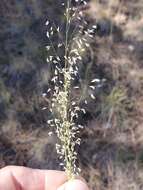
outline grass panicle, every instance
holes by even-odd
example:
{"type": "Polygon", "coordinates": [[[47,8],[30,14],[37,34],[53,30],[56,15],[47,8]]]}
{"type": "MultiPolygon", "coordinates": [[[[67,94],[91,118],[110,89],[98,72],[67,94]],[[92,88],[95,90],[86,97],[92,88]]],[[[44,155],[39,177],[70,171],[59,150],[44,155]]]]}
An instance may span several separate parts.
{"type": "MultiPolygon", "coordinates": [[[[85,25],[88,26],[88,24],[84,17],[84,14],[81,7],[86,6],[87,2],[84,0],[75,0],[74,5],[72,4],[71,0],[67,0],[67,2],[61,4],[65,9],[65,31],[63,34],[63,29],[59,26],[50,22],[49,20],[46,22],[47,30],[48,45],[46,47],[47,51],[52,53],[52,55],[48,54],[47,61],[51,66],[51,79],[50,83],[49,88],[46,93],[43,93],[44,98],[48,100],[48,107],[44,107],[43,109],[48,109],[51,113],[52,117],[46,122],[52,127],[54,127],[57,136],[59,140],[59,144],[56,144],[56,149],[60,159],[61,159],[61,164],[64,168],[67,174],[69,179],[73,179],[77,175],[79,174],[80,170],[76,165],[77,153],[75,150],[76,146],[80,144],[81,139],[78,138],[78,134],[83,126],[78,124],[77,120],[78,120],[79,113],[86,113],[84,106],[81,107],[78,100],[73,96],[73,90],[80,90],[80,85],[76,84],[77,78],[79,81],[80,75],[79,68],[79,64],[82,63],[84,56],[84,52],[90,47],[89,40],[93,38],[96,29],[96,25],[93,25],[90,29],[84,30],[85,25]],[[52,40],[54,36],[58,36],[59,40],[57,44],[55,45],[52,40]],[[60,49],[64,52],[62,55],[58,53],[60,49]],[[50,96],[51,97],[51,101],[47,98],[50,96]]],[[[91,82],[93,92],[95,89],[96,83],[100,83],[100,79],[92,79],[91,82]]],[[[94,102],[95,98],[94,93],[90,93],[89,96],[94,102]]],[[[88,105],[88,101],[85,98],[84,102],[88,105]]],[[[52,136],[52,131],[48,134],[52,136]]]]}

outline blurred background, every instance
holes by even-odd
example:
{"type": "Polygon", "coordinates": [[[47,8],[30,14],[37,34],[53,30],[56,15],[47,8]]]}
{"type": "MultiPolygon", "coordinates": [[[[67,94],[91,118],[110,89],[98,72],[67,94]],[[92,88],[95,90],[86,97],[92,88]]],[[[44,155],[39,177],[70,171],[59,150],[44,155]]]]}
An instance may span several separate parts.
{"type": "MultiPolygon", "coordinates": [[[[97,23],[97,30],[95,36],[90,42],[91,46],[89,54],[92,54],[92,60],[90,56],[84,60],[82,73],[86,73],[88,76],[92,75],[101,79],[105,78],[106,82],[94,92],[96,99],[91,101],[86,107],[87,113],[82,116],[81,121],[85,124],[85,128],[81,132],[81,145],[78,149],[78,161],[82,171],[81,174],[87,181],[90,187],[94,190],[143,190],[143,90],[143,0],[89,0],[84,10],[86,20],[91,24],[97,23]]],[[[0,3],[0,168],[11,164],[46,169],[60,169],[55,147],[55,136],[48,137],[49,128],[46,123],[48,117],[48,113],[42,109],[45,103],[41,95],[47,87],[50,76],[49,66],[46,62],[47,53],[45,47],[47,43],[45,22],[47,18],[56,22],[63,19],[63,11],[61,7],[61,0],[1,0],[0,3]]],[[[86,97],[85,87],[89,84],[85,80],[82,91],[86,97]]]]}

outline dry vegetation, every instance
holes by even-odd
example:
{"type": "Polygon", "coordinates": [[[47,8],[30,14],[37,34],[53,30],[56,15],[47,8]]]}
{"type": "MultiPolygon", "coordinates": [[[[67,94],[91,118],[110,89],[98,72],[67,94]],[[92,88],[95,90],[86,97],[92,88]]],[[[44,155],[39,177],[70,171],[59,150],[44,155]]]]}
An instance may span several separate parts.
{"type": "MultiPolygon", "coordinates": [[[[85,11],[86,19],[91,23],[97,23],[98,29],[94,39],[91,43],[91,49],[87,54],[92,55],[92,59],[87,57],[81,68],[81,73],[86,74],[86,79],[82,88],[82,96],[87,96],[86,86],[88,86],[88,78],[92,75],[106,80],[101,88],[98,88],[95,92],[96,100],[89,103],[86,108],[87,114],[81,116],[81,122],[87,125],[80,135],[82,140],[79,150],[79,164],[82,170],[82,174],[87,181],[90,187],[94,190],[143,190],[143,95],[142,93],[143,83],[143,0],[92,0],[85,11]]],[[[13,4],[7,1],[3,0],[0,4],[1,13],[0,14],[3,25],[0,30],[0,101],[0,167],[10,164],[22,165],[36,168],[59,169],[57,155],[54,146],[56,140],[55,136],[47,137],[49,130],[46,123],[48,113],[41,109],[44,104],[41,94],[47,87],[49,76],[49,67],[45,63],[46,53],[44,48],[46,39],[43,37],[45,30],[44,25],[47,13],[54,19],[56,14],[61,15],[59,8],[54,6],[54,1],[34,1],[30,0],[28,4],[20,4],[15,0],[13,4]],[[5,9],[11,10],[5,13],[5,9]]]]}

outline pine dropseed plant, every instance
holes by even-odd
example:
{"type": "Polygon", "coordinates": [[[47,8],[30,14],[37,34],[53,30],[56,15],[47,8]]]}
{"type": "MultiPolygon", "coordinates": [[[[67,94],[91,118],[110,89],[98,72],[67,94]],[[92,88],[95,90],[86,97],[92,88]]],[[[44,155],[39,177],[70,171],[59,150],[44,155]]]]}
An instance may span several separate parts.
{"type": "MultiPolygon", "coordinates": [[[[77,120],[78,120],[79,113],[83,112],[85,115],[86,111],[84,106],[80,107],[79,102],[75,97],[74,99],[73,90],[78,90],[81,88],[75,83],[80,80],[79,65],[82,61],[84,56],[84,52],[88,49],[90,45],[89,41],[93,38],[96,29],[96,25],[93,25],[89,28],[87,28],[88,22],[85,20],[83,10],[87,3],[85,0],[66,0],[65,4],[63,1],[62,6],[65,10],[64,16],[65,18],[63,26],[58,26],[50,20],[46,21],[47,31],[48,45],[46,46],[49,56],[47,57],[47,61],[51,66],[51,78],[49,87],[45,94],[43,93],[44,98],[48,101],[48,106],[42,109],[49,109],[52,116],[47,122],[49,126],[53,127],[54,130],[59,140],[59,144],[56,144],[56,149],[60,159],[61,159],[61,164],[66,172],[69,179],[72,179],[79,173],[80,169],[76,165],[77,154],[75,150],[76,146],[80,144],[80,138],[78,138],[78,134],[83,126],[78,124],[77,120]],[[59,42],[55,44],[55,39],[59,42]],[[54,54],[49,54],[52,52],[54,54]]],[[[95,84],[101,81],[98,79],[93,79],[91,82],[91,86],[89,86],[93,91],[96,85],[95,84]]],[[[88,95],[94,100],[95,98],[94,93],[88,95]]],[[[84,105],[89,104],[85,98],[84,105]]],[[[52,131],[48,134],[51,135],[52,131]]]]}

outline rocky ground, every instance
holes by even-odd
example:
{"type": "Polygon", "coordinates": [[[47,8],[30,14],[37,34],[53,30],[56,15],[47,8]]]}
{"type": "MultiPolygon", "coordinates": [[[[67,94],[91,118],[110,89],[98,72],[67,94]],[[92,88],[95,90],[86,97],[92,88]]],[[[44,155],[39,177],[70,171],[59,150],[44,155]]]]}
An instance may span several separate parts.
{"type": "MultiPolygon", "coordinates": [[[[90,65],[89,73],[93,74],[100,78],[105,78],[106,82],[102,88],[98,89],[95,93],[96,99],[94,102],[90,102],[86,109],[87,113],[82,119],[86,125],[81,134],[82,141],[78,156],[79,164],[82,170],[82,174],[85,178],[92,189],[101,190],[143,190],[143,90],[143,4],[142,0],[93,0],[89,2],[85,11],[86,18],[92,23],[97,23],[98,29],[93,41],[91,43],[91,51],[93,58],[89,63],[87,59],[86,65],[90,65]]],[[[35,168],[54,169],[60,169],[55,149],[55,137],[47,135],[49,130],[46,124],[47,117],[47,113],[41,109],[44,104],[41,94],[47,86],[50,75],[48,66],[45,62],[47,54],[45,49],[46,41],[45,33],[46,31],[45,22],[48,17],[58,23],[61,18],[62,12],[60,0],[56,1],[50,0],[25,0],[21,1],[15,0],[1,0],[0,3],[0,86],[0,167],[11,164],[22,165],[35,168]]]]}

